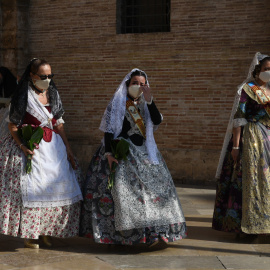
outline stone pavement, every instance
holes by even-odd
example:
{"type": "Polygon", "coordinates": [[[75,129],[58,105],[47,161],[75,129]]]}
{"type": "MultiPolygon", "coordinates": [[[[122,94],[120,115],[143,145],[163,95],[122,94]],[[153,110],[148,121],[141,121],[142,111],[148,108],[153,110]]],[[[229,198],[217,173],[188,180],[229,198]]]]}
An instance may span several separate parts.
{"type": "Polygon", "coordinates": [[[249,237],[237,239],[233,234],[218,232],[211,229],[211,223],[215,194],[215,190],[211,189],[201,189],[197,187],[191,187],[183,186],[177,188],[187,221],[188,231],[188,238],[165,246],[161,244],[150,248],[144,245],[132,246],[113,246],[101,245],[90,242],[90,240],[77,237],[70,239],[53,239],[54,246],[51,250],[42,246],[39,250],[23,249],[23,239],[6,236],[0,236],[0,270],[21,269],[26,270],[60,270],[64,269],[91,270],[100,269],[98,270],[124,269],[128,270],[157,269],[202,269],[207,270],[218,269],[270,269],[270,236],[260,236],[256,238],[249,237]]]}

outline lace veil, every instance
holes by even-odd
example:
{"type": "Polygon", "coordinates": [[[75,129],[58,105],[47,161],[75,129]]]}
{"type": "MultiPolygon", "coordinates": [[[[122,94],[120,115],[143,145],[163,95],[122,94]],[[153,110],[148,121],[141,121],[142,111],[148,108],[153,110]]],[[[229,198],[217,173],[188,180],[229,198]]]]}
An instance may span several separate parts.
{"type": "MultiPolygon", "coordinates": [[[[30,78],[30,72],[32,63],[37,59],[35,57],[28,65],[15,91],[11,101],[9,116],[10,121],[19,126],[22,122],[26,112],[28,97],[28,89],[30,78]]],[[[57,120],[64,114],[63,106],[57,89],[52,79],[49,86],[49,97],[52,113],[57,120]]]]}
{"type": "Polygon", "coordinates": [[[249,68],[248,74],[246,79],[238,86],[233,105],[230,117],[225,136],[221,153],[215,177],[219,179],[223,163],[226,153],[229,142],[230,141],[233,129],[233,124],[234,116],[236,112],[238,107],[242,89],[245,84],[250,81],[254,80],[252,74],[254,70],[256,65],[258,65],[261,60],[268,56],[269,55],[264,55],[259,52],[257,52],[254,57],[249,68]]]}
{"type": "MultiPolygon", "coordinates": [[[[131,78],[131,74],[137,70],[143,72],[146,76],[147,84],[149,84],[146,73],[139,69],[135,68],[129,73],[125,77],[121,83],[118,87],[114,95],[110,101],[105,111],[99,127],[101,131],[110,133],[114,134],[114,140],[121,133],[126,107],[126,101],[127,91],[126,82],[131,78]]],[[[159,162],[157,155],[157,148],[154,137],[153,132],[154,126],[151,120],[150,114],[146,103],[145,101],[144,107],[145,111],[146,131],[146,146],[149,159],[150,163],[158,164],[159,162]]]]}

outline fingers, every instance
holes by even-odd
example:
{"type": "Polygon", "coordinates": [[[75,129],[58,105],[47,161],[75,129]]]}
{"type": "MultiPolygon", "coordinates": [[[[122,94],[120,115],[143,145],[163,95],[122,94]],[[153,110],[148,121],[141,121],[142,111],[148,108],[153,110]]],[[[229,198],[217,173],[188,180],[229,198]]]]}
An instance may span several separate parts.
{"type": "MultiPolygon", "coordinates": [[[[34,155],[34,151],[30,151],[32,150],[25,148],[27,149],[23,149],[23,151],[26,157],[27,155],[27,158],[30,154],[31,156],[34,155]]],[[[29,159],[30,159],[30,158],[29,157],[29,159]]]]}
{"type": "Polygon", "coordinates": [[[148,103],[149,102],[151,101],[151,97],[152,97],[150,86],[149,88],[148,85],[143,85],[145,86],[141,86],[142,91],[145,99],[148,103]]]}
{"type": "Polygon", "coordinates": [[[140,87],[143,92],[143,93],[147,93],[150,92],[150,87],[147,85],[143,85],[145,86],[140,86],[140,87]]]}
{"type": "Polygon", "coordinates": [[[31,155],[34,155],[34,151],[32,151],[28,149],[27,148],[27,153],[31,155]]]}
{"type": "Polygon", "coordinates": [[[75,163],[74,157],[71,157],[70,160],[71,164],[73,169],[76,170],[77,168],[76,161],[75,163]]]}
{"type": "Polygon", "coordinates": [[[231,155],[234,162],[234,163],[238,163],[237,162],[239,158],[239,150],[232,150],[231,155]]]}
{"type": "Polygon", "coordinates": [[[77,167],[74,157],[72,153],[68,151],[67,154],[67,158],[71,164],[72,167],[75,171],[77,168],[77,167]]]}
{"type": "Polygon", "coordinates": [[[112,163],[114,162],[118,164],[118,160],[116,159],[112,156],[107,156],[108,161],[110,170],[112,169],[112,163]]]}

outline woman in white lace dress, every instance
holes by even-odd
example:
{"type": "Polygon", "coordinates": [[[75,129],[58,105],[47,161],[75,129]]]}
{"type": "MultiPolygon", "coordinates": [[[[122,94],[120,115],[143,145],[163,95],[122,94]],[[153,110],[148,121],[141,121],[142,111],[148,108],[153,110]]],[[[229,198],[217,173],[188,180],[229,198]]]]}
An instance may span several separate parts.
{"type": "Polygon", "coordinates": [[[130,245],[141,243],[153,244],[159,241],[170,242],[184,238],[186,234],[186,227],[185,220],[172,178],[163,158],[157,148],[154,139],[153,132],[162,121],[162,117],[155,104],[152,97],[146,74],[140,70],[134,68],[124,79],[116,91],[105,111],[100,127],[104,134],[103,143],[94,156],[90,164],[84,189],[84,198],[80,229],[80,236],[92,238],[98,243],[130,245]],[[111,139],[125,139],[129,144],[129,154],[126,161],[118,161],[112,156],[111,139]],[[113,162],[118,163],[115,174],[115,182],[113,188],[108,190],[108,177],[113,162]]]}
{"type": "Polygon", "coordinates": [[[64,130],[62,116],[64,112],[58,92],[52,80],[53,75],[49,64],[45,60],[33,59],[27,67],[12,98],[9,115],[6,119],[9,131],[1,135],[0,144],[0,233],[8,235],[20,237],[25,239],[25,246],[31,248],[39,248],[38,240],[40,236],[45,244],[50,246],[51,242],[47,236],[52,236],[65,238],[74,236],[78,234],[79,225],[80,203],[82,197],[79,185],[79,172],[75,170],[76,165],[67,139],[64,130]],[[23,124],[29,124],[35,128],[39,126],[43,129],[44,133],[38,149],[33,152],[28,149],[18,132],[23,124]],[[25,171],[26,156],[32,153],[32,170],[28,175],[25,171]]]}

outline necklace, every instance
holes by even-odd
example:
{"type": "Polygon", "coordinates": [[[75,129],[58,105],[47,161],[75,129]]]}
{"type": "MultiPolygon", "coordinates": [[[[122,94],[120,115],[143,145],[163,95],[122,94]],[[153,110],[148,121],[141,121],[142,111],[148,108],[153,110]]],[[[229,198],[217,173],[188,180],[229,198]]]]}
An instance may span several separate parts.
{"type": "Polygon", "coordinates": [[[43,97],[45,96],[46,92],[46,90],[44,90],[44,91],[40,93],[43,97]]]}
{"type": "Polygon", "coordinates": [[[37,91],[39,94],[37,95],[41,95],[40,94],[44,97],[46,93],[47,89],[42,90],[42,91],[38,89],[37,90],[37,86],[36,88],[35,86],[32,82],[32,86],[36,92],[37,91]]]}

